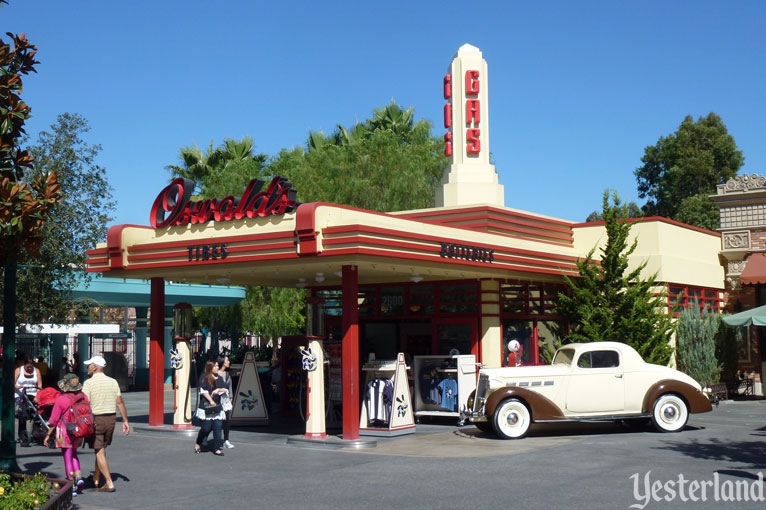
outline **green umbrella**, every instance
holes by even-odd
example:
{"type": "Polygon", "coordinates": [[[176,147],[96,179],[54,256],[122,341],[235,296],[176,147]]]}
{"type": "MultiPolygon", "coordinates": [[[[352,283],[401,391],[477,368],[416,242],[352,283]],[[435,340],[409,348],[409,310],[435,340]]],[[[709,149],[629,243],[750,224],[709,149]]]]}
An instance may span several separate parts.
{"type": "Polygon", "coordinates": [[[723,322],[729,326],[738,327],[753,325],[760,326],[766,326],[766,306],[762,306],[756,308],[744,311],[727,317],[723,317],[723,322]]]}

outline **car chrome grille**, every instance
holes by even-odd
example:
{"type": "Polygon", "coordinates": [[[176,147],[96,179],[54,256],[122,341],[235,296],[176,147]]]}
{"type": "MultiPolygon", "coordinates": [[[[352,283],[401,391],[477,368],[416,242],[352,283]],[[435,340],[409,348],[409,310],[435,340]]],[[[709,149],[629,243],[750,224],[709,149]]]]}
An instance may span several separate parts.
{"type": "Polygon", "coordinates": [[[478,413],[483,406],[486,398],[489,385],[489,377],[485,374],[481,374],[478,381],[475,395],[473,411],[478,413]]]}

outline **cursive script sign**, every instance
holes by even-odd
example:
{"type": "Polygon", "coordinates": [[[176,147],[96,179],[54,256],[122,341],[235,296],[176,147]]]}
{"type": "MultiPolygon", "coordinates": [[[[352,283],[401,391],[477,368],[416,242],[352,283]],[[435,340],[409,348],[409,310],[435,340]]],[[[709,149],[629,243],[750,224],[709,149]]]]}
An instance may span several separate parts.
{"type": "Polygon", "coordinates": [[[206,223],[212,219],[216,221],[226,221],[283,214],[294,210],[300,204],[296,200],[297,191],[292,188],[292,184],[282,177],[275,176],[265,191],[261,191],[265,182],[258,179],[250,180],[241,198],[237,199],[230,195],[221,199],[216,198],[198,201],[191,200],[194,183],[188,179],[177,178],[161,191],[153,205],[150,217],[151,226],[157,228],[206,223]]]}

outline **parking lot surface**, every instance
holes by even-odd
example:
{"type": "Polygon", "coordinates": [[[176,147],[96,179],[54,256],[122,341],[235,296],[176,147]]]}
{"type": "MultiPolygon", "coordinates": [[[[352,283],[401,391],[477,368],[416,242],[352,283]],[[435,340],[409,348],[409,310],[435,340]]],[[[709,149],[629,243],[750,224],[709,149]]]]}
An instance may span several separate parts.
{"type": "MultiPolygon", "coordinates": [[[[614,508],[765,508],[766,500],[758,500],[759,474],[766,475],[766,401],[725,401],[711,413],[692,416],[685,431],[673,434],[656,433],[649,427],[631,427],[616,423],[536,425],[525,440],[507,441],[485,434],[470,426],[458,427],[454,421],[437,421],[419,424],[415,435],[379,439],[376,448],[356,450],[288,446],[287,437],[299,431],[299,424],[282,433],[269,428],[233,429],[230,437],[236,448],[225,450],[225,457],[193,453],[194,437],[147,428],[148,393],[129,393],[124,395],[135,431],[129,436],[118,435],[107,451],[117,490],[113,493],[85,493],[74,499],[78,510],[175,509],[208,506],[242,509],[432,508],[566,508],[571,509],[614,508]],[[692,482],[708,486],[705,500],[699,490],[691,497],[692,482]],[[752,499],[743,500],[742,493],[746,486],[752,499]],[[740,497],[734,492],[739,481],[740,497]]],[[[63,462],[58,451],[35,447],[18,449],[18,463],[25,472],[41,471],[63,478],[63,462]]],[[[85,472],[92,470],[94,455],[86,449],[79,454],[85,472]]],[[[171,393],[166,396],[166,410],[172,411],[171,393]]]]}

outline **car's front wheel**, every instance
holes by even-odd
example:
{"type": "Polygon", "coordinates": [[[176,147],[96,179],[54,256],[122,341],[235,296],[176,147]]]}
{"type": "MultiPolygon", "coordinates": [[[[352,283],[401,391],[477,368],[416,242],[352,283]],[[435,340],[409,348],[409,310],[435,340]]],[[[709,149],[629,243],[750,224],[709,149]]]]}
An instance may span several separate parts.
{"type": "Polygon", "coordinates": [[[653,410],[652,419],[654,425],[660,432],[676,432],[682,430],[685,426],[688,420],[689,415],[687,406],[683,399],[676,395],[672,394],[665,394],[658,398],[655,403],[653,410]]]}
{"type": "Polygon", "coordinates": [[[521,401],[515,398],[505,400],[496,408],[493,421],[495,430],[502,438],[509,439],[516,439],[523,438],[529,430],[531,423],[531,414],[527,406],[521,401]]]}

